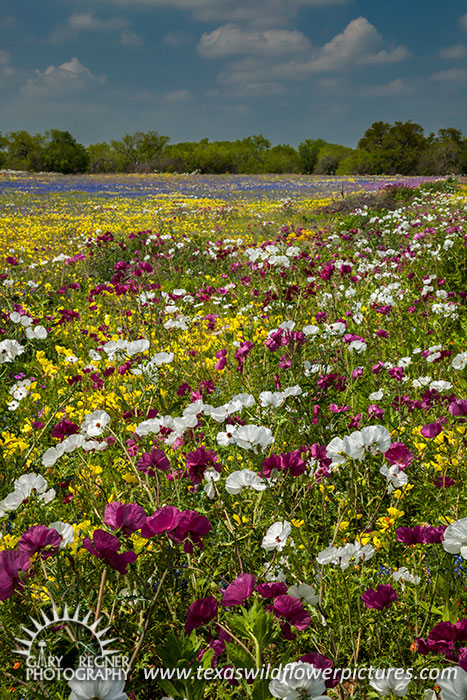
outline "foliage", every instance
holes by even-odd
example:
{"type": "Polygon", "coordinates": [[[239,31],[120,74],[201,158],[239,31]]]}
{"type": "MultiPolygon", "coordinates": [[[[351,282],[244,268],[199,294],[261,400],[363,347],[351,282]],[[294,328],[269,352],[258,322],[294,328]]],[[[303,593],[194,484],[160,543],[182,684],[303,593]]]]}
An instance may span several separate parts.
{"type": "MultiPolygon", "coordinates": [[[[296,698],[259,674],[291,662],[331,668],[412,668],[415,678],[397,696],[417,700],[436,682],[415,677],[420,670],[463,664],[467,618],[466,375],[467,369],[465,285],[467,265],[466,190],[452,181],[427,188],[391,187],[376,195],[398,207],[392,211],[364,204],[338,213],[320,212],[303,227],[303,218],[317,203],[299,197],[269,199],[213,198],[192,189],[188,195],[108,197],[54,192],[52,176],[48,195],[12,191],[0,198],[2,254],[2,339],[0,343],[0,625],[1,691],[26,700],[71,697],[66,680],[26,682],[26,659],[11,653],[29,635],[24,631],[53,608],[90,612],[90,623],[100,616],[114,647],[132,660],[124,692],[141,700],[169,697],[190,700],[270,700],[274,697],[296,698]],[[186,677],[160,677],[162,668],[192,673],[186,677]]],[[[60,622],[32,644],[37,655],[40,640],[50,653],[64,653],[60,668],[73,669],[79,651],[96,655],[95,637],[79,636],[73,623],[60,622]]],[[[383,696],[365,676],[326,687],[321,673],[313,697],[364,700],[383,696]]],[[[244,149],[265,155],[273,148],[249,144],[244,149]]],[[[233,191],[246,178],[232,178],[233,191]]],[[[114,177],[116,190],[125,178],[114,177]]]]}
{"type": "Polygon", "coordinates": [[[85,147],[80,144],[73,138],[69,132],[54,129],[46,133],[43,157],[44,169],[53,172],[57,172],[65,174],[71,174],[84,172],[88,169],[89,161],[89,156],[85,147]]]}

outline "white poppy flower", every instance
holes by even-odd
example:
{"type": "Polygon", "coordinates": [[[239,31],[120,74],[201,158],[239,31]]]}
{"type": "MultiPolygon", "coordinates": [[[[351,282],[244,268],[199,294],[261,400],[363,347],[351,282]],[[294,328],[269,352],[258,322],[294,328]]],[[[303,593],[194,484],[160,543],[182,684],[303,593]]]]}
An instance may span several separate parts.
{"type": "Polygon", "coordinates": [[[275,550],[280,551],[285,547],[288,538],[291,532],[291,524],[287,521],[278,521],[269,527],[262,541],[262,547],[267,551],[271,551],[275,550]]]}
{"type": "Polygon", "coordinates": [[[256,447],[260,447],[262,451],[263,451],[275,441],[274,437],[271,430],[262,426],[251,425],[238,426],[233,434],[234,443],[245,449],[252,449],[254,452],[256,447]]]}
{"type": "Polygon", "coordinates": [[[234,402],[239,401],[243,408],[248,408],[253,406],[256,402],[254,397],[252,394],[244,393],[240,393],[231,397],[230,402],[234,402]]]}
{"type": "Polygon", "coordinates": [[[59,533],[62,538],[61,542],[60,547],[63,548],[69,544],[72,544],[75,538],[74,530],[71,524],[60,521],[55,521],[49,525],[49,528],[55,529],[59,533]]]}
{"type": "Polygon", "coordinates": [[[392,574],[392,578],[396,581],[402,580],[416,585],[420,584],[421,578],[412,574],[406,567],[401,567],[392,574]]]}
{"type": "Polygon", "coordinates": [[[209,412],[209,416],[214,420],[219,423],[223,422],[229,417],[230,413],[228,405],[224,405],[217,407],[212,407],[209,412]]]}
{"type": "Polygon", "coordinates": [[[455,554],[460,554],[465,559],[467,559],[467,518],[463,518],[450,524],[446,529],[443,536],[443,547],[448,553],[455,554]]]}
{"type": "Polygon", "coordinates": [[[302,329],[302,332],[307,336],[313,336],[319,334],[319,327],[316,325],[308,325],[302,329]]]}
{"type": "Polygon", "coordinates": [[[232,495],[235,495],[239,493],[245,488],[251,488],[257,491],[262,491],[267,488],[266,484],[262,478],[256,473],[248,469],[245,469],[233,472],[227,477],[225,484],[225,488],[228,493],[232,495]]]}
{"type": "Polygon", "coordinates": [[[284,402],[286,398],[283,392],[277,392],[265,391],[260,393],[259,397],[261,406],[264,407],[272,406],[276,408],[280,407],[284,402]]]}
{"type": "Polygon", "coordinates": [[[203,477],[207,482],[204,486],[204,490],[207,496],[212,500],[215,498],[216,494],[214,484],[216,482],[220,479],[220,474],[213,468],[209,468],[204,472],[203,477]]]}
{"type": "Polygon", "coordinates": [[[359,460],[363,459],[365,454],[365,445],[360,431],[353,431],[350,435],[343,438],[343,442],[344,450],[347,455],[350,459],[354,459],[359,460]]]}
{"type": "Polygon", "coordinates": [[[342,336],[346,331],[346,326],[344,323],[340,322],[336,322],[325,326],[326,330],[326,331],[329,335],[336,336],[342,336]]]}
{"type": "Polygon", "coordinates": [[[436,684],[441,688],[441,700],[467,700],[467,672],[459,666],[456,666],[452,677],[444,678],[442,676],[436,680],[436,684]]]}
{"type": "Polygon", "coordinates": [[[349,353],[350,352],[354,352],[358,354],[360,354],[366,351],[367,347],[367,343],[364,342],[359,340],[353,340],[348,346],[349,353]]]}
{"type": "Polygon", "coordinates": [[[65,453],[70,453],[79,448],[84,446],[85,442],[84,436],[80,434],[72,434],[74,435],[69,435],[60,443],[55,448],[60,452],[65,453]]]}
{"type": "Polygon", "coordinates": [[[129,342],[126,348],[126,353],[130,356],[146,352],[150,346],[150,342],[146,339],[140,339],[138,340],[129,342]]]}
{"type": "Polygon", "coordinates": [[[141,423],[136,427],[135,432],[141,437],[145,436],[152,433],[156,434],[159,433],[161,426],[160,421],[154,418],[146,420],[141,423]]]}
{"type": "Polygon", "coordinates": [[[307,584],[301,583],[302,584],[294,585],[290,586],[288,590],[288,594],[305,601],[314,607],[319,601],[319,595],[317,595],[315,589],[307,584]]]}
{"type": "MultiPolygon", "coordinates": [[[[72,691],[68,700],[127,700],[128,696],[123,692],[125,684],[125,680],[123,677],[119,679],[114,679],[114,676],[120,674],[112,673],[112,679],[89,679],[81,680],[77,677],[68,681],[68,684],[72,691]]],[[[88,669],[90,673],[85,675],[92,675],[92,668],[88,669]]],[[[96,672],[96,676],[100,675],[96,672]]]]}
{"type": "Polygon", "coordinates": [[[463,352],[458,354],[452,359],[451,365],[454,369],[459,370],[463,370],[467,365],[467,352],[463,352]]]}
{"type": "Polygon", "coordinates": [[[286,399],[290,396],[298,396],[302,394],[303,392],[302,388],[298,385],[294,385],[294,386],[285,388],[283,392],[283,393],[286,399]]]}
{"type": "Polygon", "coordinates": [[[412,673],[403,669],[389,668],[391,669],[375,669],[370,680],[370,684],[377,692],[383,696],[387,696],[393,693],[398,697],[402,697],[407,694],[409,685],[412,678],[412,673]]]}
{"type": "Polygon", "coordinates": [[[158,366],[164,364],[169,364],[173,362],[174,358],[174,353],[159,352],[151,358],[154,363],[158,366]]]}
{"type": "Polygon", "coordinates": [[[338,558],[337,554],[338,548],[333,546],[330,546],[319,552],[316,558],[318,564],[323,566],[331,563],[336,564],[338,563],[338,558]]]}
{"type": "Polygon", "coordinates": [[[447,381],[437,380],[439,381],[432,381],[429,386],[429,390],[434,390],[438,392],[446,391],[452,388],[453,384],[447,381]]]}
{"type": "Polygon", "coordinates": [[[344,445],[344,441],[339,437],[334,437],[331,441],[326,448],[326,456],[332,460],[332,466],[342,464],[347,461],[347,456],[345,452],[344,445]]]}
{"type": "Polygon", "coordinates": [[[323,695],[326,691],[325,683],[321,673],[313,665],[303,662],[294,662],[286,665],[281,671],[276,679],[272,680],[269,684],[269,691],[272,696],[284,700],[327,700],[327,696],[323,695]]]}
{"type": "Polygon", "coordinates": [[[26,337],[31,340],[38,340],[36,339],[42,340],[46,338],[48,334],[46,329],[42,325],[38,325],[33,328],[29,327],[26,330],[26,337]]]}
{"type": "Polygon", "coordinates": [[[55,465],[58,460],[63,454],[63,449],[58,449],[59,446],[55,447],[49,447],[43,455],[41,462],[44,467],[49,468],[55,465]]]}
{"type": "Polygon", "coordinates": [[[109,415],[104,410],[97,410],[90,414],[85,416],[80,428],[81,432],[90,437],[95,437],[100,436],[111,419],[109,415]]]}
{"type": "Polygon", "coordinates": [[[379,389],[378,391],[371,393],[368,397],[369,400],[372,401],[378,401],[382,399],[384,395],[384,393],[383,389],[379,389]]]}
{"type": "Polygon", "coordinates": [[[401,488],[408,483],[408,478],[404,471],[399,469],[399,465],[394,465],[388,468],[385,464],[379,470],[382,475],[386,476],[388,483],[388,493],[392,493],[393,490],[401,488]]]}
{"type": "Polygon", "coordinates": [[[6,339],[0,342],[0,364],[13,361],[16,357],[20,355],[24,352],[25,348],[21,345],[16,340],[12,339],[6,339]]]}
{"type": "Polygon", "coordinates": [[[388,451],[391,445],[391,437],[389,431],[384,426],[378,425],[362,428],[361,433],[362,439],[365,446],[367,448],[374,454],[376,452],[384,453],[388,451]]]}

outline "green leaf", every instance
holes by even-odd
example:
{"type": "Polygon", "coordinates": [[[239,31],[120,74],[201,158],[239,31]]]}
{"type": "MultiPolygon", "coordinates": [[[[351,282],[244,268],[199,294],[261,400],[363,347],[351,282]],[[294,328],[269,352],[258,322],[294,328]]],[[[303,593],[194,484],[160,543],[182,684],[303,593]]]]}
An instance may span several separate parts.
{"type": "Polygon", "coordinates": [[[235,668],[245,668],[249,669],[255,667],[255,662],[252,656],[244,649],[238,645],[231,642],[226,642],[226,649],[227,655],[229,660],[235,668]]]}
{"type": "Polygon", "coordinates": [[[252,695],[252,700],[268,700],[272,697],[269,691],[269,680],[264,679],[259,681],[255,682],[254,689],[252,695]]]}

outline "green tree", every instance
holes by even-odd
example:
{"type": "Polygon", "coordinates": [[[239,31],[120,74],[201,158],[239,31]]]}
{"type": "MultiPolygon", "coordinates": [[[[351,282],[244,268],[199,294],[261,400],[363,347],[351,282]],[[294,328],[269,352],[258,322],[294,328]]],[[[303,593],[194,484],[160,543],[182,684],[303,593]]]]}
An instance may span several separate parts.
{"type": "Polygon", "coordinates": [[[369,152],[362,150],[356,150],[340,162],[336,171],[336,175],[368,175],[373,174],[378,171],[379,165],[379,158],[377,153],[373,152],[369,152]]]}
{"type": "Polygon", "coordinates": [[[92,173],[105,173],[118,172],[123,170],[123,160],[120,154],[115,151],[111,145],[105,142],[89,145],[87,149],[89,158],[89,171],[92,173]]]}
{"type": "Polygon", "coordinates": [[[438,129],[438,135],[430,134],[427,140],[427,146],[420,155],[418,163],[418,172],[422,174],[431,175],[456,174],[462,173],[464,169],[463,165],[464,139],[461,131],[453,128],[438,129]]]}
{"type": "Polygon", "coordinates": [[[352,149],[347,147],[334,144],[327,144],[320,152],[314,169],[314,173],[322,175],[335,175],[341,162],[353,153],[352,149]]]}
{"type": "Polygon", "coordinates": [[[301,167],[300,159],[296,149],[288,145],[284,144],[272,147],[267,153],[266,155],[264,164],[265,172],[281,174],[282,173],[296,173],[300,172],[301,167]]]}
{"type": "Polygon", "coordinates": [[[373,123],[365,132],[363,137],[360,140],[358,144],[358,149],[368,152],[385,150],[384,140],[391,128],[391,125],[385,122],[379,121],[373,123]]]}
{"type": "Polygon", "coordinates": [[[39,133],[34,136],[23,130],[12,132],[8,134],[7,154],[5,167],[17,170],[40,171],[44,169],[44,138],[39,133]]]}
{"type": "Polygon", "coordinates": [[[2,168],[6,161],[7,157],[8,138],[5,136],[0,132],[0,168],[2,168]]]}
{"type": "Polygon", "coordinates": [[[169,140],[169,137],[160,135],[156,130],[145,132],[136,132],[132,134],[127,134],[119,141],[112,141],[111,144],[115,151],[122,156],[125,170],[132,172],[137,172],[153,170],[156,167],[158,159],[169,140]]]}
{"type": "Polygon", "coordinates": [[[320,151],[327,145],[327,142],[322,139],[310,140],[312,139],[307,139],[298,145],[298,152],[300,160],[301,172],[310,174],[313,173],[317,162],[320,151]]]}
{"type": "Polygon", "coordinates": [[[44,150],[44,166],[46,170],[56,172],[67,174],[73,174],[87,171],[89,163],[89,156],[85,147],[76,141],[72,135],[67,131],[52,129],[46,133],[46,142],[44,150]]]}

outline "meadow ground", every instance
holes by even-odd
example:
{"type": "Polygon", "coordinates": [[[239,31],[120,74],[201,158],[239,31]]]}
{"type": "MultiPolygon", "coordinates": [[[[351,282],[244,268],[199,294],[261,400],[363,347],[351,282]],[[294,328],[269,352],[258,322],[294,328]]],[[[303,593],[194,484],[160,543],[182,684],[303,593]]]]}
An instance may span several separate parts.
{"type": "Polygon", "coordinates": [[[34,176],[0,173],[1,310],[0,347],[0,620],[1,698],[174,698],[265,699],[402,697],[450,700],[467,696],[467,625],[466,608],[467,510],[465,485],[467,212],[467,186],[428,178],[318,178],[310,176],[34,176]],[[93,665],[112,636],[112,650],[100,671],[93,665]],[[444,668],[455,668],[456,678],[435,678],[444,668]],[[401,670],[377,677],[368,667],[401,670]],[[161,679],[167,668],[184,673],[161,679]]]}

